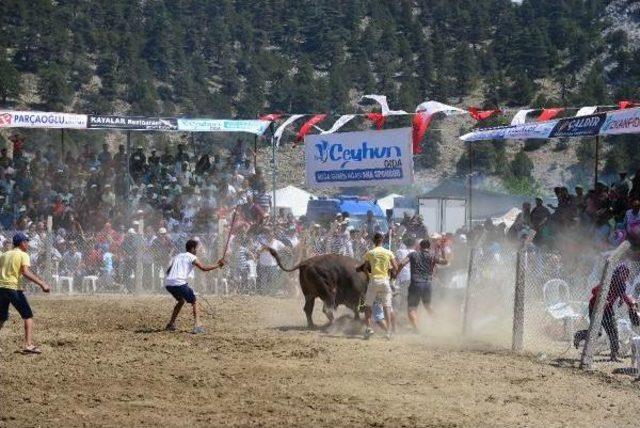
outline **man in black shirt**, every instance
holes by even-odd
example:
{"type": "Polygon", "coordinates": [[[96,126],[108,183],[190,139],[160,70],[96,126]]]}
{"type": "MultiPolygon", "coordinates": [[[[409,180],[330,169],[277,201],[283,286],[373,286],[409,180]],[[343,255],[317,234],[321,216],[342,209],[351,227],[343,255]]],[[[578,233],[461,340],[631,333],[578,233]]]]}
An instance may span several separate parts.
{"type": "Polygon", "coordinates": [[[436,264],[448,264],[443,249],[439,255],[434,254],[430,252],[430,243],[428,239],[425,239],[420,242],[420,250],[409,254],[399,265],[398,273],[408,264],[410,264],[410,283],[408,291],[408,317],[411,324],[416,332],[418,329],[417,309],[421,301],[428,313],[432,313],[431,304],[431,300],[433,276],[436,264]]]}

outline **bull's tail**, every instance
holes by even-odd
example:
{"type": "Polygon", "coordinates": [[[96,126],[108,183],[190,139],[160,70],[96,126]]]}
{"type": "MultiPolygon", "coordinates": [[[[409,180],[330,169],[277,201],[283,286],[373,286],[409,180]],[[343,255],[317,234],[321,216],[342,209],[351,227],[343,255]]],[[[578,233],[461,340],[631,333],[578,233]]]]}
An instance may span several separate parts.
{"type": "Polygon", "coordinates": [[[292,272],[298,270],[304,263],[304,261],[298,264],[291,268],[288,268],[284,267],[280,258],[280,257],[275,249],[268,247],[267,248],[267,249],[272,256],[273,256],[277,263],[280,268],[281,269],[286,272],[292,272]]]}

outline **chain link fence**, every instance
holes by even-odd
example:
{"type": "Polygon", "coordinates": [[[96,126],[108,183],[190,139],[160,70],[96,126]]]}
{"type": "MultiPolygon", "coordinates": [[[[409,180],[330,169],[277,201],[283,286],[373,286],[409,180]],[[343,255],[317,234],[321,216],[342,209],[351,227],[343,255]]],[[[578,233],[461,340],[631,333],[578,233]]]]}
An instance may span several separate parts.
{"type": "Polygon", "coordinates": [[[534,247],[510,248],[493,245],[473,249],[470,253],[469,268],[463,315],[463,333],[465,337],[522,352],[532,353],[549,361],[562,357],[574,361],[580,360],[582,368],[591,369],[595,362],[607,361],[614,341],[618,343],[618,357],[640,354],[633,344],[640,343],[639,331],[633,318],[635,311],[624,304],[624,293],[637,300],[640,296],[640,256],[626,243],[609,253],[585,252],[560,253],[534,247]],[[624,286],[626,290],[619,290],[617,297],[609,293],[609,286],[615,287],[616,281],[612,279],[613,273],[621,266],[626,266],[630,273],[624,286]],[[595,294],[593,289],[600,284],[600,294],[595,294]]]}

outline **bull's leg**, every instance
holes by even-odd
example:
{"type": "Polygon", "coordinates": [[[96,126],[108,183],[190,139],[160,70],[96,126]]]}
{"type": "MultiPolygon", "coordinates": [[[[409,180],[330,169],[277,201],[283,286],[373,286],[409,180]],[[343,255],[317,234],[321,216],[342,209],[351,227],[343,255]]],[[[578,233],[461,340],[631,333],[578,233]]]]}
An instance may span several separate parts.
{"type": "Polygon", "coordinates": [[[304,311],[307,319],[308,327],[311,329],[315,328],[312,318],[313,308],[314,310],[315,297],[309,296],[305,296],[305,300],[304,311]]]}
{"type": "Polygon", "coordinates": [[[333,306],[328,305],[324,302],[322,310],[328,319],[328,324],[326,325],[330,325],[333,323],[334,319],[334,310],[333,306]]]}
{"type": "Polygon", "coordinates": [[[358,307],[357,308],[357,305],[355,309],[353,309],[354,315],[354,319],[355,321],[359,321],[360,319],[358,307]]]}

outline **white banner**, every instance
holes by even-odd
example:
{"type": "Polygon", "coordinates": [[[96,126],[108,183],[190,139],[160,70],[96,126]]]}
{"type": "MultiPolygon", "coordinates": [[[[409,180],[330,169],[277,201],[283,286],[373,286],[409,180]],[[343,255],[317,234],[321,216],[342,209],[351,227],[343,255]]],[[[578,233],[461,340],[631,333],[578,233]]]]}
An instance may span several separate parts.
{"type": "Polygon", "coordinates": [[[372,95],[365,95],[360,99],[370,99],[375,101],[379,104],[381,108],[381,112],[383,116],[396,115],[404,115],[409,114],[403,110],[390,110],[388,106],[387,97],[383,95],[370,94],[372,95]]]}
{"type": "Polygon", "coordinates": [[[448,116],[450,115],[463,114],[468,114],[468,112],[459,108],[441,103],[436,101],[427,101],[420,104],[416,107],[416,113],[424,112],[430,115],[441,112],[448,116]]]}
{"type": "Polygon", "coordinates": [[[178,124],[178,131],[197,132],[244,132],[261,135],[265,132],[270,123],[269,121],[255,120],[227,120],[205,119],[188,119],[180,118],[177,120],[178,124]]]}
{"type": "Polygon", "coordinates": [[[610,111],[606,113],[606,118],[600,130],[600,134],[605,135],[615,135],[635,133],[640,133],[640,108],[630,108],[630,109],[610,111]]]}
{"type": "Polygon", "coordinates": [[[0,111],[0,128],[52,128],[83,129],[87,128],[87,115],[80,114],[49,112],[13,111],[0,111]]]}
{"type": "Polygon", "coordinates": [[[544,139],[549,138],[551,132],[559,121],[557,120],[552,120],[543,122],[534,122],[527,124],[515,126],[511,126],[483,129],[463,135],[459,138],[464,141],[504,140],[544,139]]]}
{"type": "Polygon", "coordinates": [[[389,130],[310,135],[305,138],[306,175],[308,185],[315,188],[330,187],[364,187],[382,185],[409,184],[414,182],[413,167],[412,140],[412,128],[398,128],[389,130]]]}

